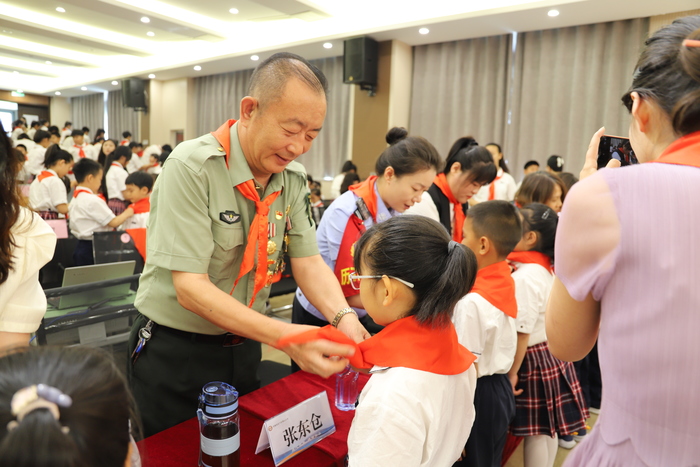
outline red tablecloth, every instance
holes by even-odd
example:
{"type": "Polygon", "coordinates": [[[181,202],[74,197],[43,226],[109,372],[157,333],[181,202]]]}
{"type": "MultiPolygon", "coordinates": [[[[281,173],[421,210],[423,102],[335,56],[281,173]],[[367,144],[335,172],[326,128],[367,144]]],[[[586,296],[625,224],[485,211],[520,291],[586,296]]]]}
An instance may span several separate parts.
{"type": "MultiPolygon", "coordinates": [[[[265,420],[323,391],[327,391],[333,417],[336,427],[336,432],[285,463],[284,466],[342,466],[347,452],[347,438],[354,412],[345,412],[337,410],[334,405],[335,391],[335,377],[325,379],[300,371],[264,387],[239,399],[239,407],[241,430],[241,466],[274,466],[270,450],[265,450],[258,455],[254,454],[261,428],[265,420]]],[[[199,453],[198,419],[194,418],[143,440],[138,443],[144,467],[191,467],[197,465],[199,453]]],[[[358,384],[361,391],[369,377],[361,374],[358,384]]]]}

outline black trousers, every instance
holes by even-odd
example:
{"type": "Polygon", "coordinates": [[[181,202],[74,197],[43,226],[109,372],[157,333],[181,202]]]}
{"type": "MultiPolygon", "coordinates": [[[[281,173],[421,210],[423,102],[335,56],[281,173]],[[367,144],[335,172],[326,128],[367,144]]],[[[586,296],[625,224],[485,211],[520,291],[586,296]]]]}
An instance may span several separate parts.
{"type": "Polygon", "coordinates": [[[199,396],[204,385],[213,381],[227,382],[236,388],[240,397],[261,387],[257,372],[261,357],[261,346],[259,342],[248,340],[237,346],[223,347],[223,337],[216,343],[217,337],[178,331],[158,326],[153,329],[153,335],[140,354],[136,363],[132,364],[130,356],[138,342],[138,331],[149,321],[144,315],[138,315],[130,331],[127,371],[128,378],[143,424],[144,436],[150,436],[196,416],[199,396]]]}
{"type": "Polygon", "coordinates": [[[93,246],[93,242],[90,240],[78,240],[74,251],[73,258],[74,266],[94,265],[93,246]]]}
{"type": "Polygon", "coordinates": [[[580,382],[585,401],[588,407],[600,408],[602,395],[602,379],[600,369],[596,342],[588,355],[578,362],[574,362],[575,369],[580,382]]]}
{"type": "MultiPolygon", "coordinates": [[[[296,295],[293,301],[292,314],[292,323],[310,325],[321,327],[329,325],[329,322],[318,318],[306,310],[301,304],[296,295]]],[[[360,321],[370,334],[374,335],[383,329],[383,326],[376,324],[368,314],[359,319],[360,321]]],[[[299,366],[292,360],[291,367],[293,373],[300,370],[299,366]]]]}
{"type": "Polygon", "coordinates": [[[487,467],[500,467],[509,426],[515,415],[515,401],[511,385],[506,374],[497,374],[478,378],[475,393],[474,404],[476,414],[472,430],[466,445],[466,456],[462,461],[458,461],[454,466],[487,467]]]}

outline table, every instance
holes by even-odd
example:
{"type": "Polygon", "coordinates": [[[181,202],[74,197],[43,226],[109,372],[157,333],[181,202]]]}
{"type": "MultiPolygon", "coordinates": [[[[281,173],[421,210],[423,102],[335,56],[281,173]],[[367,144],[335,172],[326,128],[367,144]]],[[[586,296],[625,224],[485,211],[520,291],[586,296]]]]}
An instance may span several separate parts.
{"type": "MultiPolygon", "coordinates": [[[[299,371],[240,398],[239,407],[241,434],[241,466],[264,466],[275,467],[269,448],[258,455],[254,454],[261,429],[265,420],[325,390],[328,395],[332,413],[336,426],[336,432],[285,463],[285,467],[324,466],[344,466],[347,453],[347,438],[354,413],[340,411],[334,406],[335,390],[335,377],[324,379],[318,376],[299,371]]],[[[199,453],[199,435],[197,418],[193,418],[162,432],[156,434],[137,443],[144,467],[191,467],[197,465],[199,453]]],[[[368,375],[361,374],[357,384],[361,390],[369,379],[368,375]]]]}

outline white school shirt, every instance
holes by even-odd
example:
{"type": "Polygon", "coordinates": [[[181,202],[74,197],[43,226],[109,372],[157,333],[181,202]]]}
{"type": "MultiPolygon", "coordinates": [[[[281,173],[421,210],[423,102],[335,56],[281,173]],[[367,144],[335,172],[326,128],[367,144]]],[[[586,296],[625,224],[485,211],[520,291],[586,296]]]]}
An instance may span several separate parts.
{"type": "MultiPolygon", "coordinates": [[[[513,177],[499,168],[497,174],[497,179],[492,182],[495,186],[494,193],[494,199],[498,200],[513,201],[516,193],[516,183],[513,177]]],[[[490,184],[482,186],[478,192],[472,197],[478,202],[488,201],[490,186],[490,184]]]]}
{"type": "Polygon", "coordinates": [[[115,199],[125,200],[122,193],[126,188],[125,181],[129,174],[128,173],[119,162],[113,161],[112,166],[107,173],[105,182],[109,199],[117,198],[115,199]]]}
{"type": "Polygon", "coordinates": [[[129,174],[133,173],[139,170],[146,162],[150,162],[145,155],[140,157],[136,154],[132,154],[131,158],[127,164],[126,169],[129,174]]]}
{"type": "Polygon", "coordinates": [[[518,308],[518,312],[516,320],[516,330],[521,333],[529,334],[528,347],[547,341],[545,326],[545,311],[554,280],[554,276],[543,266],[533,263],[516,263],[517,268],[512,275],[515,282],[516,299],[518,308]]]}
{"type": "Polygon", "coordinates": [[[146,228],[150,213],[151,212],[141,213],[135,214],[125,220],[123,224],[119,228],[119,230],[123,230],[139,228],[146,228]]]}
{"type": "Polygon", "coordinates": [[[48,224],[35,213],[22,207],[16,223],[11,227],[11,231],[15,245],[12,250],[13,267],[9,272],[7,280],[0,285],[0,332],[31,333],[37,330],[46,311],[47,304],[46,297],[40,284],[38,276],[40,268],[52,259],[56,244],[56,235],[48,224]]]}
{"type": "Polygon", "coordinates": [[[349,467],[426,466],[450,466],[459,458],[469,436],[475,416],[473,402],[476,385],[476,371],[473,365],[466,371],[457,375],[441,375],[408,368],[392,368],[374,373],[362,391],[348,437],[349,467]]]}
{"type": "MultiPolygon", "coordinates": [[[[420,201],[412,206],[404,212],[404,214],[415,215],[421,215],[437,221],[435,222],[440,222],[439,213],[434,201],[428,191],[424,191],[420,201]]],[[[450,223],[454,228],[454,204],[449,202],[450,223]]]]}
{"type": "Polygon", "coordinates": [[[66,186],[61,179],[57,176],[56,172],[50,169],[44,169],[53,175],[45,178],[40,181],[38,177],[30,184],[29,197],[30,206],[37,211],[50,211],[57,212],[56,206],[68,203],[66,186]]]}
{"type": "Polygon", "coordinates": [[[81,240],[92,240],[94,232],[110,231],[114,229],[108,226],[109,222],[116,217],[104,201],[96,195],[88,188],[79,186],[75,188],[74,196],[69,205],[69,221],[71,233],[77,238],[81,240]]]}
{"type": "Polygon", "coordinates": [[[33,128],[31,128],[27,131],[27,135],[33,140],[34,137],[37,130],[33,128]]]}
{"type": "Polygon", "coordinates": [[[27,161],[25,164],[25,170],[29,173],[33,175],[38,175],[44,168],[43,162],[45,158],[46,148],[42,147],[43,146],[37,144],[28,152],[27,157],[27,161]]]}
{"type": "Polygon", "coordinates": [[[74,145],[69,146],[68,151],[73,157],[74,162],[78,162],[81,159],[80,154],[80,150],[82,149],[85,158],[91,158],[89,148],[86,144],[80,145],[74,145]]]}
{"type": "Polygon", "coordinates": [[[463,297],[458,303],[455,308],[452,320],[458,335],[459,342],[477,357],[478,369],[478,377],[496,374],[506,374],[512,366],[517,346],[516,320],[503,312],[477,293],[472,292],[463,297]]]}

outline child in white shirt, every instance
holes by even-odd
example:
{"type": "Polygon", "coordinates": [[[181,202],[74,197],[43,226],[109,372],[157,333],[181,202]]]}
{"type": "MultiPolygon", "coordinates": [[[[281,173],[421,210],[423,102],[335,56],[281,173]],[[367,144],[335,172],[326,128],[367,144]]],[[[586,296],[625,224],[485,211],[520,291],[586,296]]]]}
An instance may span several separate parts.
{"type": "Polygon", "coordinates": [[[107,158],[104,171],[104,182],[103,187],[108,201],[108,205],[115,215],[121,214],[126,207],[126,201],[124,197],[124,192],[126,188],[125,180],[129,175],[125,168],[132,156],[132,152],[128,146],[120,146],[112,153],[107,158]]]}
{"type": "Polygon", "coordinates": [[[150,212],[150,195],[153,185],[153,177],[145,172],[138,171],[129,175],[126,180],[125,199],[131,203],[130,208],[134,211],[134,215],[130,218],[126,220],[122,226],[123,230],[139,228],[146,228],[150,212]]]}
{"type": "Polygon", "coordinates": [[[48,220],[64,217],[68,210],[67,190],[62,178],[69,173],[73,165],[73,158],[71,154],[56,145],[52,145],[46,152],[44,162],[45,170],[41,171],[30,185],[29,196],[30,206],[39,213],[42,218],[48,220]]]}

